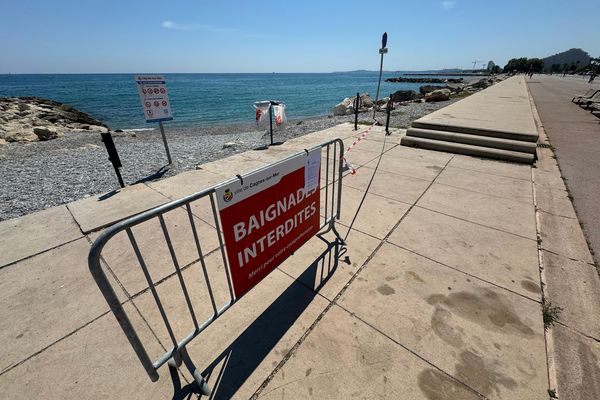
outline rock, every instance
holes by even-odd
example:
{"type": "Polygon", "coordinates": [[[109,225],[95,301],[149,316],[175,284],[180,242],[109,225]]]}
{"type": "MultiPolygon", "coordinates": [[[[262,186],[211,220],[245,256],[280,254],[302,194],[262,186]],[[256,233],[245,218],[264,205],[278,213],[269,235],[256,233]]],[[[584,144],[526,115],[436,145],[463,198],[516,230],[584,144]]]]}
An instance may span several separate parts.
{"type": "Polygon", "coordinates": [[[470,85],[469,86],[473,88],[480,89],[484,89],[492,85],[494,82],[493,80],[483,79],[480,80],[470,85]]]}
{"type": "Polygon", "coordinates": [[[425,97],[425,101],[428,102],[433,102],[449,100],[451,92],[449,89],[440,89],[426,94],[425,97]]]}
{"type": "MultiPolygon", "coordinates": [[[[373,107],[374,103],[373,101],[368,94],[362,94],[364,95],[360,95],[360,111],[365,108],[365,111],[373,107]]],[[[355,95],[352,99],[354,103],[354,101],[356,97],[355,95]]]]}
{"type": "Polygon", "coordinates": [[[6,145],[8,142],[6,140],[2,139],[0,139],[0,145],[6,145]]]}
{"type": "Polygon", "coordinates": [[[423,85],[425,86],[420,86],[419,90],[422,95],[426,95],[428,93],[432,92],[436,90],[447,88],[448,87],[443,86],[429,85],[423,85]]]}
{"type": "Polygon", "coordinates": [[[8,142],[34,142],[39,140],[37,135],[36,135],[30,130],[23,130],[21,131],[16,131],[8,132],[4,135],[4,139],[8,142]]]}
{"type": "Polygon", "coordinates": [[[33,129],[33,133],[37,136],[40,141],[50,140],[55,138],[58,137],[58,133],[55,128],[43,127],[36,127],[34,128],[33,129]]]}
{"type": "Polygon", "coordinates": [[[113,132],[120,133],[124,131],[120,129],[117,129],[113,132]]]}
{"type": "MultiPolygon", "coordinates": [[[[349,115],[354,114],[355,108],[356,96],[348,97],[338,104],[333,108],[333,115],[338,116],[349,115]]],[[[366,112],[373,109],[374,103],[370,96],[367,93],[360,95],[359,112],[366,112]]]]}
{"type": "Polygon", "coordinates": [[[227,142],[223,144],[222,149],[235,149],[237,147],[237,143],[235,142],[227,142]]]}
{"type": "Polygon", "coordinates": [[[88,126],[95,132],[108,132],[108,127],[89,115],[77,110],[70,106],[54,101],[36,97],[11,97],[9,98],[0,98],[0,102],[2,130],[0,137],[8,141],[17,141],[28,142],[40,140],[49,140],[60,136],[64,133],[84,130],[88,126]]]}
{"type": "Polygon", "coordinates": [[[343,101],[336,105],[333,109],[333,115],[338,116],[354,114],[354,102],[352,98],[345,98],[343,101]]]}
{"type": "Polygon", "coordinates": [[[396,103],[396,102],[400,102],[412,100],[413,100],[419,97],[417,95],[414,91],[410,90],[401,90],[394,92],[392,95],[392,101],[396,103]]]}

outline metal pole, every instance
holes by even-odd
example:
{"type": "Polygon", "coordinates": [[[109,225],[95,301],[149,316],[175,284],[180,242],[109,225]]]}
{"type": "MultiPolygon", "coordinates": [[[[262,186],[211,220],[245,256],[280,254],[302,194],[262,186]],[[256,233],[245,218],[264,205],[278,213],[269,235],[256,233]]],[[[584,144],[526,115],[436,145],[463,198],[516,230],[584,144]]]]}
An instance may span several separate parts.
{"type": "Polygon", "coordinates": [[[166,138],[162,121],[159,121],[159,127],[161,132],[162,138],[164,145],[165,149],[169,164],[172,164],[172,161],[168,145],[166,138]]]}
{"type": "Polygon", "coordinates": [[[387,107],[386,126],[385,131],[387,135],[390,135],[389,128],[389,126],[391,111],[393,103],[392,98],[392,94],[390,94],[389,99],[387,103],[387,107]]]}
{"type": "Polygon", "coordinates": [[[380,55],[381,53],[380,65],[379,76],[376,94],[375,102],[374,106],[373,119],[375,118],[378,98],[380,89],[380,85],[382,76],[383,60],[384,56],[387,52],[386,43],[387,45],[387,33],[384,33],[382,37],[382,46],[379,50],[380,55]]]}
{"type": "Polygon", "coordinates": [[[122,176],[121,176],[119,168],[118,169],[117,165],[113,164],[114,169],[118,179],[119,183],[122,189],[123,188],[125,187],[125,185],[123,181],[122,176]]]}
{"type": "Polygon", "coordinates": [[[273,139],[273,133],[272,116],[272,102],[269,107],[269,113],[270,131],[270,145],[272,145],[274,144],[273,139]]]}
{"type": "Polygon", "coordinates": [[[358,111],[360,104],[360,95],[358,91],[357,93],[355,105],[355,116],[354,129],[356,132],[357,128],[358,116],[358,111]]]}

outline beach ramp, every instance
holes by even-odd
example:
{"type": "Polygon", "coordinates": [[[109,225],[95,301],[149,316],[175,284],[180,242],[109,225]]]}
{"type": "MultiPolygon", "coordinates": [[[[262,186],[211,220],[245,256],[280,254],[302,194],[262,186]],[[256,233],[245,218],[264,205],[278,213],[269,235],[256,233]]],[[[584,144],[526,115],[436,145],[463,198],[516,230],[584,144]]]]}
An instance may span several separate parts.
{"type": "Polygon", "coordinates": [[[538,134],[534,120],[524,76],[516,76],[505,80],[484,90],[421,118],[413,122],[406,135],[401,141],[401,145],[449,152],[532,164],[536,158],[536,145],[538,134]]]}

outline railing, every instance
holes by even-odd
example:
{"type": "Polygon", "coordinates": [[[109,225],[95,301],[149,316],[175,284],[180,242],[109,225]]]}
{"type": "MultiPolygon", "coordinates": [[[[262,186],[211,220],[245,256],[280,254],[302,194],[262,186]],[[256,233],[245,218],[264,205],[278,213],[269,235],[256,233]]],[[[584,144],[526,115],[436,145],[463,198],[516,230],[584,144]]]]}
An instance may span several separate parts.
{"type": "MultiPolygon", "coordinates": [[[[108,228],[96,239],[91,248],[88,259],[89,269],[133,349],[151,380],[156,381],[159,377],[157,370],[166,363],[174,367],[180,366],[183,362],[194,377],[204,394],[210,394],[209,387],[189,357],[186,346],[235,303],[239,300],[234,293],[225,246],[215,193],[216,185],[178,200],[173,201],[124,220],[108,228]],[[124,232],[130,243],[138,265],[142,272],[147,285],[142,291],[132,296],[134,302],[137,296],[150,292],[168,335],[169,347],[163,354],[152,360],[125,309],[122,302],[117,295],[101,264],[104,248],[109,243],[122,241],[110,239],[124,232]],[[187,315],[169,316],[165,302],[170,300],[159,295],[157,288],[166,278],[154,280],[140,245],[145,237],[134,235],[133,228],[151,221],[159,221],[161,238],[166,246],[172,266],[170,276],[177,276],[178,285],[185,300],[185,308],[193,324],[193,329],[185,335],[178,335],[173,327],[173,318],[183,318],[187,315]],[[189,233],[193,239],[197,255],[194,260],[181,266],[165,217],[170,212],[185,212],[189,221],[189,233]],[[210,316],[202,321],[192,299],[197,291],[190,291],[186,270],[191,266],[201,267],[203,280],[210,305],[210,316]],[[211,228],[211,234],[217,237],[218,247],[206,253],[202,246],[206,243],[199,233],[198,222],[207,223],[211,228]],[[224,275],[216,279],[207,260],[208,255],[216,255],[224,267],[224,275]],[[225,304],[220,304],[216,297],[215,285],[225,286],[225,304]],[[206,222],[199,218],[196,206],[201,202],[205,203],[204,211],[208,207],[207,198],[210,205],[210,213],[201,213],[206,222]]],[[[321,144],[305,151],[308,157],[309,151],[321,149],[321,165],[319,190],[323,200],[320,206],[320,227],[319,236],[331,231],[342,241],[334,225],[340,216],[342,188],[342,175],[345,169],[342,161],[344,146],[339,138],[321,144]]],[[[239,179],[285,162],[299,154],[295,154],[240,177],[239,179]]],[[[157,247],[158,243],[154,240],[150,246],[157,247]]]]}

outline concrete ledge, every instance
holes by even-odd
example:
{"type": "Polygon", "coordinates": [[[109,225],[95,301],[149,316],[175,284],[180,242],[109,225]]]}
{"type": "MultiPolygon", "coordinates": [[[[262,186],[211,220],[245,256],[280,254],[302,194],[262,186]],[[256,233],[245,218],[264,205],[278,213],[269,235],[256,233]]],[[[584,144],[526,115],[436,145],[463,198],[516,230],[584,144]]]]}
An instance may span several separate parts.
{"type": "Polygon", "coordinates": [[[453,132],[449,132],[437,130],[425,129],[410,127],[407,132],[407,136],[424,138],[480,146],[507,150],[535,154],[537,148],[535,143],[517,140],[499,138],[499,137],[466,134],[453,132]]]}
{"type": "Polygon", "coordinates": [[[402,145],[461,154],[498,159],[530,164],[534,163],[534,156],[531,154],[512,151],[499,149],[489,148],[459,143],[445,142],[436,140],[405,136],[401,141],[402,145]]]}

